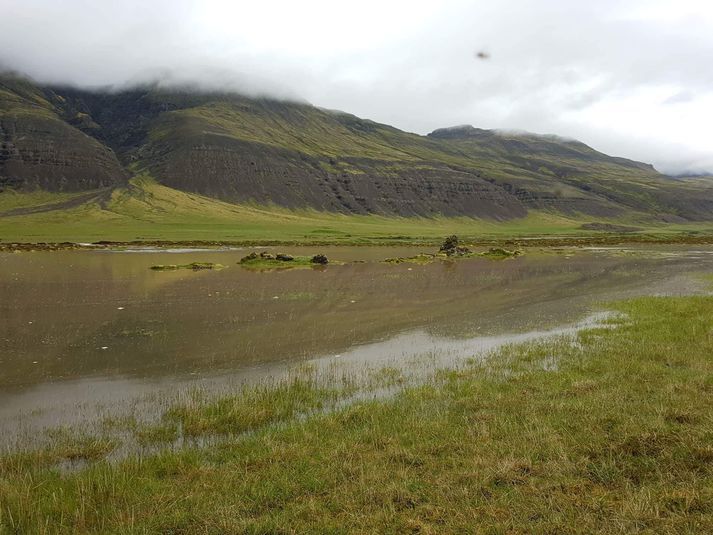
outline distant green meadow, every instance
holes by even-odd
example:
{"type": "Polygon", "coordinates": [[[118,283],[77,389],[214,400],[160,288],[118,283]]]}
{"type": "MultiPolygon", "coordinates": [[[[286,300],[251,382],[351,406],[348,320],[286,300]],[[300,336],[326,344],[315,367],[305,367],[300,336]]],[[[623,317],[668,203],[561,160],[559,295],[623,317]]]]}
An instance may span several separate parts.
{"type": "MultiPolygon", "coordinates": [[[[205,241],[265,243],[391,244],[400,243],[437,242],[447,235],[456,234],[467,240],[539,237],[574,237],[601,236],[602,232],[582,230],[582,224],[592,222],[591,216],[567,217],[558,214],[533,211],[525,218],[502,221],[461,217],[390,217],[374,215],[351,215],[316,211],[311,209],[291,210],[282,207],[246,204],[237,205],[165,187],[148,178],[139,178],[132,181],[128,187],[108,192],[97,192],[97,197],[104,196],[103,200],[82,200],[87,194],[18,193],[11,191],[0,192],[0,243],[16,242],[175,241],[205,241]]],[[[631,225],[641,230],[631,235],[669,236],[713,233],[713,223],[671,225],[634,219],[630,220],[604,220],[609,223],[631,225]]]]}

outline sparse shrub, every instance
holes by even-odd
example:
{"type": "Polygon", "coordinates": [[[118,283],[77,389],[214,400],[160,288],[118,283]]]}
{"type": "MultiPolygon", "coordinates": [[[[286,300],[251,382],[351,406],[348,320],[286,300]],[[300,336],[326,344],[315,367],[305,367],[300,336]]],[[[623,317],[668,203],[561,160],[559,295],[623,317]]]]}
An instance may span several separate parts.
{"type": "Polygon", "coordinates": [[[455,235],[451,235],[446,238],[440,247],[440,251],[445,252],[449,251],[454,250],[458,247],[459,243],[459,238],[455,235]]]}

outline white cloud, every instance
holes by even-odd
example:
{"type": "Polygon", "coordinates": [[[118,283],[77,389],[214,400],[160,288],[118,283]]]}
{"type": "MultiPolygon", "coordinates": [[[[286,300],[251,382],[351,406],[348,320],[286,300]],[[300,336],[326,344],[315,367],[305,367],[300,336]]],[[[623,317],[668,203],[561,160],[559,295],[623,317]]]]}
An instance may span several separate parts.
{"type": "Polygon", "coordinates": [[[605,152],[652,162],[665,171],[713,169],[713,139],[707,132],[713,119],[713,3],[701,0],[646,0],[579,2],[568,0],[433,1],[417,0],[364,0],[358,3],[321,0],[248,2],[221,0],[129,0],[119,3],[97,0],[27,0],[0,0],[0,62],[46,81],[85,85],[124,84],[161,78],[176,82],[195,81],[205,86],[304,98],[320,106],[341,109],[419,133],[462,122],[486,128],[524,129],[578,138],[605,152]],[[478,51],[487,51],[489,59],[477,59],[478,51]]]}

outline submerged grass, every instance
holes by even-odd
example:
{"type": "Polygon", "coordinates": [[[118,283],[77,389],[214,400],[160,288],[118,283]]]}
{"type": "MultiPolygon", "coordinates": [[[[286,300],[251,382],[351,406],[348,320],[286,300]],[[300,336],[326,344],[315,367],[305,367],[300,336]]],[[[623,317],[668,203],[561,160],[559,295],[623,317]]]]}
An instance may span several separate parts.
{"type": "MultiPolygon", "coordinates": [[[[283,260],[270,254],[266,256],[252,255],[243,258],[238,264],[245,269],[259,271],[280,270],[306,268],[321,268],[329,262],[328,260],[324,263],[314,262],[314,256],[288,256],[289,260],[283,260]]],[[[340,265],[343,263],[331,261],[332,265],[340,265]]]]}
{"type": "Polygon", "coordinates": [[[205,270],[218,270],[226,267],[219,263],[201,262],[195,262],[188,264],[163,264],[150,266],[150,269],[156,271],[171,271],[184,269],[196,271],[205,270]]]}
{"type": "Polygon", "coordinates": [[[398,257],[386,258],[383,262],[389,264],[400,264],[407,263],[421,265],[426,265],[438,261],[454,261],[475,258],[487,258],[495,260],[502,260],[510,258],[514,258],[523,254],[520,250],[509,250],[501,248],[491,248],[483,252],[469,252],[462,254],[449,256],[445,253],[441,252],[435,253],[423,253],[408,257],[398,257]]]}
{"type": "Polygon", "coordinates": [[[179,424],[185,436],[192,437],[204,435],[236,435],[252,431],[268,425],[283,422],[298,415],[304,414],[321,409],[327,404],[345,395],[348,389],[334,387],[329,388],[309,378],[297,377],[292,380],[274,385],[259,385],[240,392],[239,394],[222,397],[216,400],[206,401],[195,398],[173,406],[166,413],[165,417],[167,421],[179,424]]]}
{"type": "MultiPolygon", "coordinates": [[[[361,402],[328,413],[319,410],[349,389],[348,382],[334,389],[301,380],[215,400],[188,399],[168,410],[164,421],[147,435],[161,440],[180,429],[195,436],[227,432],[228,439],[205,447],[184,447],[113,463],[101,461],[68,475],[44,463],[12,461],[12,454],[0,460],[0,533],[301,533],[448,532],[536,533],[713,532],[713,297],[644,297],[614,305],[621,315],[610,320],[612,328],[595,328],[580,333],[576,341],[557,339],[505,348],[484,362],[476,361],[461,369],[443,372],[429,384],[405,389],[393,399],[361,402]]],[[[398,381],[398,374],[386,369],[388,382],[398,381]]]]}

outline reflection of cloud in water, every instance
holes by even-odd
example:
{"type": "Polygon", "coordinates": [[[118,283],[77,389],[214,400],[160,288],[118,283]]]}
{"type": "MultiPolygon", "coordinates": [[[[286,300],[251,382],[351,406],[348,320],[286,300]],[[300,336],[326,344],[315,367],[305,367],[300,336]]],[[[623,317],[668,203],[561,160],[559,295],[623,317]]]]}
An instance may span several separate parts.
{"type": "Polygon", "coordinates": [[[457,339],[434,336],[422,331],[403,333],[383,341],[362,345],[336,355],[328,355],[295,364],[285,361],[276,364],[251,367],[238,372],[197,378],[195,372],[188,376],[168,377],[157,380],[139,380],[122,377],[106,378],[102,377],[42,384],[9,395],[0,406],[0,445],[11,443],[21,437],[30,437],[49,427],[81,425],[85,429],[105,417],[138,412],[147,420],[156,419],[169,402],[184,394],[188,390],[199,388],[209,395],[217,395],[266,381],[277,381],[301,373],[305,365],[321,376],[348,374],[364,377],[381,369],[398,370],[407,380],[407,384],[412,385],[424,380],[440,368],[453,368],[472,358],[483,359],[491,352],[504,346],[548,338],[573,335],[580,330],[598,325],[610,315],[606,311],[590,315],[578,323],[549,330],[539,330],[522,333],[457,339]]]}
{"type": "Polygon", "coordinates": [[[455,366],[472,357],[485,357],[488,353],[505,345],[523,343],[544,338],[571,335],[582,329],[598,326],[609,316],[609,312],[598,312],[575,324],[548,330],[537,330],[520,333],[458,339],[435,336],[422,331],[401,334],[384,341],[358,346],[340,354],[309,360],[307,363],[323,369],[338,360],[340,367],[346,370],[360,371],[367,367],[376,368],[387,366],[420,375],[428,371],[422,368],[410,366],[428,357],[430,367],[450,367],[455,366]]]}

